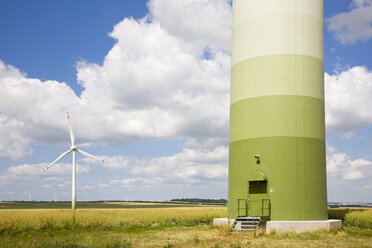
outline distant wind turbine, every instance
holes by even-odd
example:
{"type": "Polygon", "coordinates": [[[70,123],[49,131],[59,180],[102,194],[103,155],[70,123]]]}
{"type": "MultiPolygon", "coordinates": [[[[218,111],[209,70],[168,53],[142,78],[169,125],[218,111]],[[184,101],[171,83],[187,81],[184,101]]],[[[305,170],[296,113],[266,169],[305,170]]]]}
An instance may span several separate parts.
{"type": "Polygon", "coordinates": [[[32,201],[32,193],[27,193],[29,198],[29,201],[32,201]]]}
{"type": "Polygon", "coordinates": [[[72,152],[72,180],[72,210],[76,210],[76,168],[75,153],[78,152],[85,156],[90,157],[105,163],[108,161],[102,160],[90,154],[79,149],[75,146],[75,137],[72,128],[70,119],[69,112],[67,112],[67,116],[68,120],[70,134],[71,144],[71,148],[67,151],[63,153],[54,161],[48,166],[44,169],[44,172],[54,165],[59,161],[70,153],[72,152]]]}

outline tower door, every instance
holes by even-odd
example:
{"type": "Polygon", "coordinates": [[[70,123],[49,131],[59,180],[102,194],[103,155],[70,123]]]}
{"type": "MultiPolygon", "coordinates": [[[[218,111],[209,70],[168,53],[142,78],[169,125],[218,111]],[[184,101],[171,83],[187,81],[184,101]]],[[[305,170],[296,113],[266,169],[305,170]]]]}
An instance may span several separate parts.
{"type": "Polygon", "coordinates": [[[260,216],[263,214],[262,211],[262,207],[264,203],[262,203],[262,199],[266,199],[268,198],[267,191],[268,193],[267,186],[267,181],[249,181],[248,184],[248,215],[251,216],[260,216]]]}

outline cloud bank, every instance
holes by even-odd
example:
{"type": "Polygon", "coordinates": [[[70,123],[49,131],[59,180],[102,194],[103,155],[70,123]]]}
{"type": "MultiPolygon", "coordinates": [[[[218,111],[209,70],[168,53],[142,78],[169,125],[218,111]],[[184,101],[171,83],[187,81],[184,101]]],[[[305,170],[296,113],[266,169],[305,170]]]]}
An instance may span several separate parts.
{"type": "Polygon", "coordinates": [[[329,196],[329,201],[340,201],[341,198],[345,201],[360,201],[360,199],[370,200],[370,190],[372,186],[370,179],[372,176],[372,161],[365,159],[352,159],[348,154],[339,152],[335,150],[328,151],[327,162],[328,192],[333,192],[329,196]]]}

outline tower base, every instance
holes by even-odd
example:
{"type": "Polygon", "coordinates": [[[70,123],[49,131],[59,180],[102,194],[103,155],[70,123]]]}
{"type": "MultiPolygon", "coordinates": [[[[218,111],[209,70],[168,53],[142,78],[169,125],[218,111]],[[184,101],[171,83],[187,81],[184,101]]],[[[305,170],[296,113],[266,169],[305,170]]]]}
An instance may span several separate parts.
{"type": "MultiPolygon", "coordinates": [[[[342,220],[324,220],[320,221],[266,221],[266,232],[269,233],[276,232],[280,233],[289,232],[299,233],[304,232],[310,232],[314,231],[325,230],[340,229],[342,226],[342,220]]],[[[213,226],[229,226],[228,218],[214,218],[213,221],[213,226]]],[[[235,220],[230,220],[230,226],[234,221],[235,220]]]]}
{"type": "Polygon", "coordinates": [[[280,233],[287,232],[301,233],[302,232],[310,232],[314,231],[323,230],[340,229],[342,226],[342,221],[340,220],[323,220],[321,221],[270,221],[266,222],[266,231],[267,233],[276,232],[280,233]]]}

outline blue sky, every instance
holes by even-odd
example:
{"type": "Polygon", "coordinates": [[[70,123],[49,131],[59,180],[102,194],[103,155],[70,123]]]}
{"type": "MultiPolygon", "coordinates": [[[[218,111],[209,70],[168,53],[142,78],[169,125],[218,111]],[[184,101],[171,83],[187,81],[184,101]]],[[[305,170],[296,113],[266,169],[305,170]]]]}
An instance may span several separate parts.
{"type": "MultiPolygon", "coordinates": [[[[71,195],[70,157],[66,157],[46,174],[40,171],[69,147],[66,111],[70,111],[78,146],[86,151],[109,160],[109,164],[102,165],[93,160],[78,156],[78,199],[85,200],[165,200],[182,197],[227,198],[228,125],[231,18],[230,0],[169,0],[51,1],[1,0],[0,6],[0,137],[0,200],[26,200],[30,198],[37,200],[69,200],[71,195]]],[[[329,201],[352,201],[371,202],[372,180],[372,88],[372,31],[372,0],[326,0],[325,5],[325,59],[328,183],[329,201]]]]}
{"type": "Polygon", "coordinates": [[[113,26],[124,18],[141,18],[147,14],[146,1],[138,0],[114,1],[53,1],[43,0],[33,1],[17,0],[13,1],[3,0],[1,4],[0,14],[1,46],[0,51],[3,61],[22,69],[30,77],[35,77],[45,80],[51,79],[66,82],[79,94],[81,89],[76,83],[76,61],[85,60],[101,64],[106,54],[114,44],[114,40],[106,35],[112,30],[113,26]]]}

